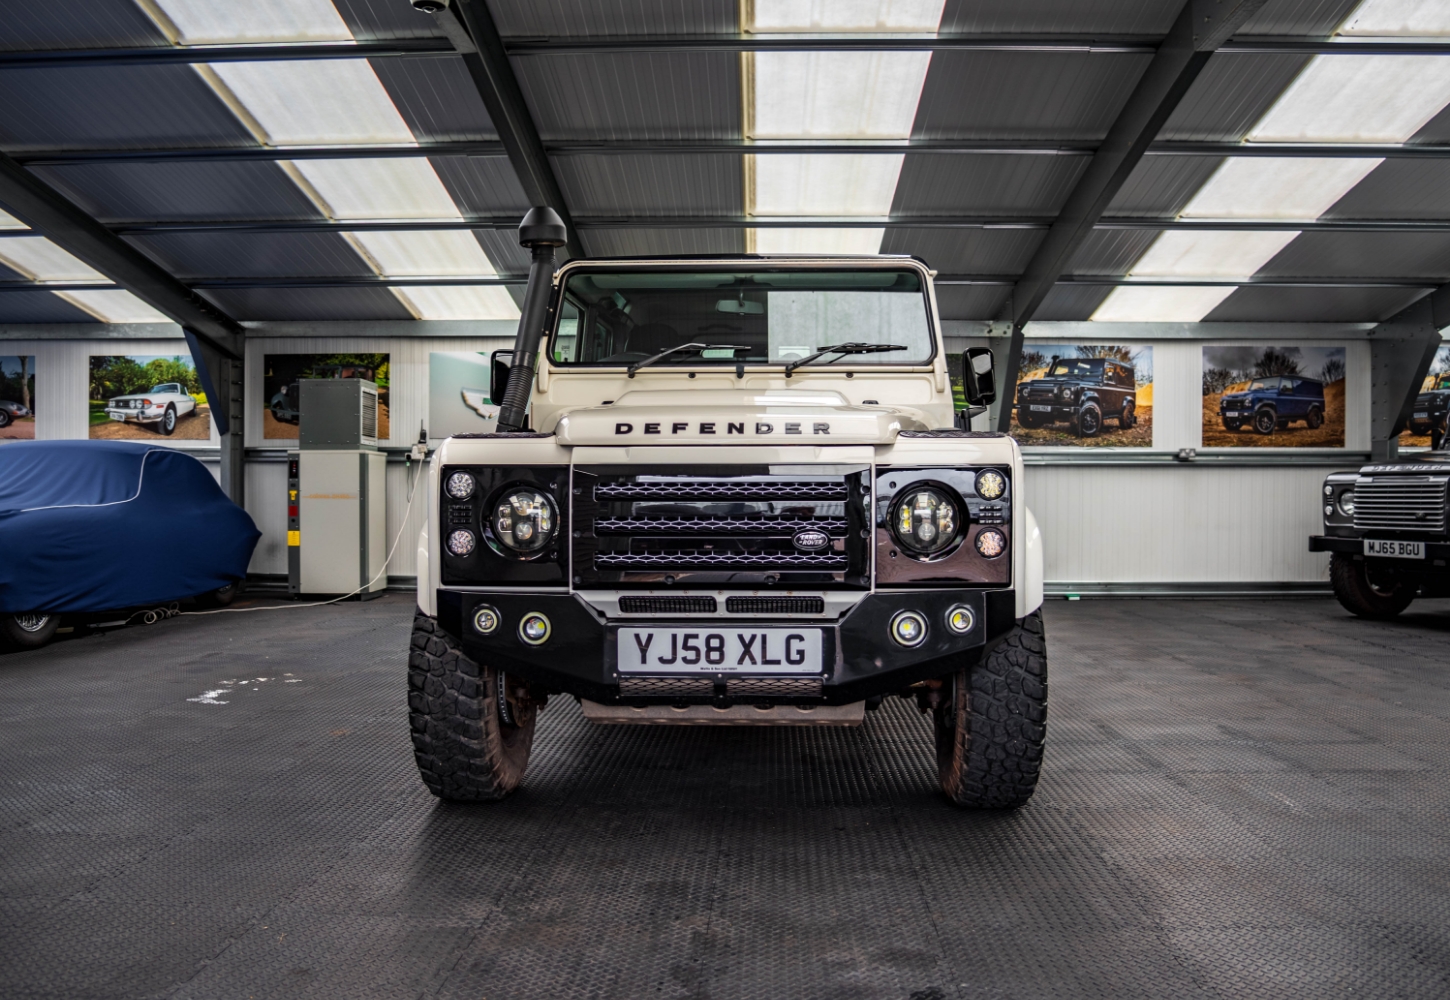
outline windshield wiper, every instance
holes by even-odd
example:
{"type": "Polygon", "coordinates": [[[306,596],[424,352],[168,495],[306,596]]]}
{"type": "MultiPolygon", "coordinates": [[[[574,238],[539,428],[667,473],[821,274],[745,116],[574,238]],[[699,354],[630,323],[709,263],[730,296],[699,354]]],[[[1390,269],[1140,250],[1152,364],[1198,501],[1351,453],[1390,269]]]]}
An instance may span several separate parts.
{"type": "Polygon", "coordinates": [[[811,355],[793,361],[785,366],[785,377],[790,378],[795,369],[813,362],[827,355],[834,354],[839,355],[831,363],[846,355],[908,350],[909,348],[903,345],[875,344],[852,342],[828,347],[811,355]]]}
{"type": "Polygon", "coordinates": [[[748,349],[739,345],[717,344],[708,344],[691,342],[674,346],[653,356],[630,365],[627,369],[627,376],[633,380],[637,371],[675,353],[687,350],[729,350],[734,351],[748,349]]]}

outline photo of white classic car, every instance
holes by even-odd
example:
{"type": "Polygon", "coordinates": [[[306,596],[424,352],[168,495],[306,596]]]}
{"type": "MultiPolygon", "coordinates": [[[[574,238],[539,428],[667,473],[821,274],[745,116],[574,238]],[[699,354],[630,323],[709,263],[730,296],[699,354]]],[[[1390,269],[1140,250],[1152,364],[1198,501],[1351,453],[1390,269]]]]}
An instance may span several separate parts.
{"type": "Polygon", "coordinates": [[[179,418],[194,413],[198,407],[195,399],[186,392],[182,384],[173,382],[153,386],[148,392],[116,397],[107,401],[106,412],[110,420],[151,425],[168,436],[174,433],[179,418]]]}

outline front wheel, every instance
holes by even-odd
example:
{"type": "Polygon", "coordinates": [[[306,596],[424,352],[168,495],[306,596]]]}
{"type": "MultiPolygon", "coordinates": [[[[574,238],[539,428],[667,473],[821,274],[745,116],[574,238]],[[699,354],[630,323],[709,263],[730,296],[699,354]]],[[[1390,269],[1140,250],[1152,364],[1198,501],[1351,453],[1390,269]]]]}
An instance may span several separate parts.
{"type": "Polygon", "coordinates": [[[10,424],[12,419],[8,410],[0,407],[0,428],[4,428],[10,424]]]}
{"type": "Polygon", "coordinates": [[[1222,422],[1225,429],[1232,432],[1236,432],[1240,430],[1242,426],[1242,421],[1237,419],[1223,418],[1222,422]]]}
{"type": "Polygon", "coordinates": [[[161,423],[161,429],[164,434],[168,436],[172,435],[176,429],[177,419],[176,409],[174,404],[168,404],[164,413],[161,423]]]}
{"type": "Polygon", "coordinates": [[[1336,597],[1344,608],[1359,617],[1374,620],[1391,620],[1407,608],[1415,597],[1415,586],[1400,580],[1388,585],[1375,583],[1369,579],[1366,563],[1343,553],[1332,553],[1330,568],[1331,583],[1336,597]]]}
{"type": "Polygon", "coordinates": [[[477,664],[464,654],[455,640],[431,617],[416,613],[409,657],[408,690],[409,715],[416,762],[424,784],[438,798],[453,801],[500,800],[519,786],[529,759],[539,707],[527,688],[495,668],[477,664]]]}
{"type": "Polygon", "coordinates": [[[1135,400],[1128,399],[1123,402],[1123,407],[1118,420],[1119,427],[1122,429],[1130,429],[1137,426],[1135,400]]]}
{"type": "Polygon", "coordinates": [[[948,677],[942,699],[934,710],[934,727],[941,789],[954,804],[970,808],[1011,809],[1025,804],[1034,793],[1042,765],[1047,716],[1047,662],[1043,624],[1040,609],[1023,618],[982,662],[948,677]]]}
{"type": "Polygon", "coordinates": [[[1075,422],[1078,436],[1083,437],[1095,437],[1101,431],[1103,417],[1101,410],[1096,403],[1086,403],[1080,409],[1075,422]]]}
{"type": "Polygon", "coordinates": [[[1018,425],[1025,429],[1034,429],[1042,425],[1037,417],[1026,411],[1019,408],[1017,415],[1018,425]]]}
{"type": "Polygon", "coordinates": [[[1252,421],[1253,429],[1261,435],[1272,435],[1278,426],[1277,414],[1271,409],[1261,409],[1255,413],[1252,421]]]}
{"type": "Polygon", "coordinates": [[[0,647],[8,647],[14,649],[32,649],[41,647],[49,643],[54,636],[59,625],[59,616],[52,614],[29,612],[25,613],[0,614],[0,647]]]}
{"type": "Polygon", "coordinates": [[[1317,407],[1311,407],[1306,416],[1306,424],[1309,430],[1315,430],[1322,426],[1323,422],[1323,415],[1321,410],[1317,407]]]}

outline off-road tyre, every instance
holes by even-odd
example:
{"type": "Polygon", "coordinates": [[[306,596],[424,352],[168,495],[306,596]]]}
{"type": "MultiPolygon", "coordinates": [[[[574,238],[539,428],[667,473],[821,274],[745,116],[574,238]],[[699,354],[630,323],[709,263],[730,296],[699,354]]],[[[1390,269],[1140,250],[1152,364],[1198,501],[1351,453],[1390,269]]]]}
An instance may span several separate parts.
{"type": "Polygon", "coordinates": [[[1323,412],[1317,407],[1311,407],[1306,416],[1306,426],[1311,430],[1316,430],[1323,425],[1323,412]]]}
{"type": "Polygon", "coordinates": [[[1252,419],[1252,428],[1261,435],[1272,435],[1279,426],[1276,412],[1266,408],[1256,411],[1252,419]]]}
{"type": "Polygon", "coordinates": [[[955,805],[979,809],[1014,809],[1026,803],[1035,791],[1043,759],[1047,711],[1047,665],[1044,629],[1040,609],[1024,617],[982,662],[947,678],[933,716],[940,785],[944,793],[955,805]]]}
{"type": "Polygon", "coordinates": [[[59,616],[54,614],[34,613],[0,613],[0,649],[21,650],[39,648],[49,643],[54,636],[59,625],[59,616]]]}
{"type": "Polygon", "coordinates": [[[1035,429],[1042,425],[1037,417],[1019,408],[1017,415],[1017,421],[1020,426],[1025,429],[1035,429]]]}
{"type": "Polygon", "coordinates": [[[1136,415],[1136,405],[1134,400],[1129,399],[1124,401],[1122,409],[1118,418],[1118,424],[1120,429],[1130,429],[1136,426],[1137,422],[1136,415]]]}
{"type": "Polygon", "coordinates": [[[1395,618],[1409,606],[1415,597],[1416,586],[1400,581],[1389,587],[1374,584],[1368,579],[1366,563],[1344,553],[1331,553],[1330,576],[1335,596],[1346,610],[1361,618],[1383,621],[1395,618]]]}
{"type": "Polygon", "coordinates": [[[174,404],[168,404],[160,422],[160,429],[164,435],[170,436],[174,433],[177,423],[177,414],[174,404]]]}
{"type": "Polygon", "coordinates": [[[1077,436],[1089,438],[1094,437],[1101,431],[1103,422],[1102,413],[1097,404],[1092,402],[1082,405],[1074,421],[1074,430],[1077,436]]]}
{"type": "Polygon", "coordinates": [[[526,695],[506,699],[515,724],[506,723],[499,709],[499,671],[473,662],[433,618],[418,612],[415,616],[408,666],[408,695],[411,732],[417,765],[423,782],[434,795],[448,801],[485,801],[502,799],[519,786],[527,766],[535,730],[536,708],[526,695]]]}
{"type": "Polygon", "coordinates": [[[1221,421],[1225,429],[1231,432],[1237,432],[1241,430],[1242,426],[1242,420],[1225,418],[1221,421]]]}

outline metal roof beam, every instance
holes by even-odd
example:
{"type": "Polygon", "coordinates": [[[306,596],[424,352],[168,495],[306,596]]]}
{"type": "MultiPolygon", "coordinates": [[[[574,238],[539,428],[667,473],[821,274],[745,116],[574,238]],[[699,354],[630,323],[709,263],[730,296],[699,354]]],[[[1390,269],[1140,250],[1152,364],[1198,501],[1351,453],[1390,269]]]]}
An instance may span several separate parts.
{"type": "Polygon", "coordinates": [[[1009,430],[1013,405],[1006,395],[1014,392],[1023,345],[1022,327],[1030,320],[1136,166],[1159,131],[1217,50],[1266,0],[1186,0],[1167,37],[1163,40],[1060,212],[1009,299],[1005,318],[1013,323],[1010,346],[1004,371],[1003,400],[998,412],[998,430],[1009,430]]]}
{"type": "Polygon", "coordinates": [[[116,49],[34,50],[0,52],[0,69],[124,65],[155,65],[255,61],[379,58],[407,56],[452,56],[455,50],[447,38],[416,38],[381,41],[314,43],[214,45],[189,47],[179,46],[161,46],[116,49]]]}

